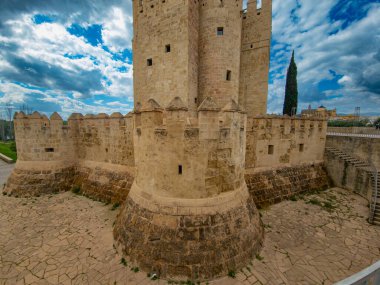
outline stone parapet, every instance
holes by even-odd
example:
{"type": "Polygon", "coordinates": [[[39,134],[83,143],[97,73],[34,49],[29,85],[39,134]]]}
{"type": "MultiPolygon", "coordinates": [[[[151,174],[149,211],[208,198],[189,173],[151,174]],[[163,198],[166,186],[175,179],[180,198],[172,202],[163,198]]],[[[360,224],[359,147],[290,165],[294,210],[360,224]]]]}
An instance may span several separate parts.
{"type": "Polygon", "coordinates": [[[327,121],[324,119],[295,118],[286,116],[263,116],[259,117],[249,117],[247,121],[247,141],[246,164],[246,169],[254,169],[276,167],[282,167],[305,164],[306,163],[318,163],[323,161],[326,138],[327,121]]]}

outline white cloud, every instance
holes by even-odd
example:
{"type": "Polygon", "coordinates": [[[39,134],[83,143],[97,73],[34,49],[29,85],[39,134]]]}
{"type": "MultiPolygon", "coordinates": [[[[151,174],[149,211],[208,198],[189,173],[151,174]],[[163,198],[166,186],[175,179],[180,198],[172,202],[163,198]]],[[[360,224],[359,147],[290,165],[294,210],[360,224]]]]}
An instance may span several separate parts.
{"type": "MultiPolygon", "coordinates": [[[[38,25],[33,22],[31,14],[25,14],[19,18],[7,21],[3,24],[8,26],[8,31],[12,36],[5,37],[0,34],[0,41],[5,47],[17,46],[17,52],[16,56],[26,62],[31,63],[31,67],[26,67],[21,71],[25,74],[33,75],[33,79],[41,79],[42,75],[38,74],[39,71],[32,67],[34,63],[42,64],[45,70],[53,69],[63,73],[66,78],[60,78],[53,75],[44,79],[42,88],[47,86],[52,95],[62,92],[62,84],[65,84],[75,100],[90,96],[94,96],[100,93],[113,97],[127,98],[130,102],[133,96],[132,79],[132,65],[118,60],[113,59],[112,55],[106,51],[100,46],[93,46],[87,42],[83,37],[77,37],[70,34],[62,24],[58,23],[43,23],[38,25]],[[83,80],[83,72],[99,72],[105,78],[107,78],[107,85],[103,79],[102,89],[93,89],[97,86],[85,86],[76,80],[83,80]],[[78,85],[89,90],[89,95],[75,89],[74,88],[78,85]],[[81,55],[83,58],[70,58],[64,55],[81,55]],[[125,68],[128,72],[120,72],[119,68],[125,68]],[[62,80],[62,83],[56,80],[62,80]]],[[[16,103],[21,103],[24,98],[22,94],[32,93],[30,89],[17,87],[18,85],[1,82],[0,89],[4,94],[1,100],[16,103]],[[12,86],[11,90],[8,86],[12,86]]],[[[0,61],[1,72],[8,70],[15,72],[20,72],[13,66],[11,61],[13,54],[7,57],[1,54],[0,61]]],[[[65,107],[74,105],[62,104],[63,112],[66,112],[65,107]]],[[[88,78],[90,85],[92,81],[97,79],[88,78]]],[[[82,106],[77,101],[74,106],[82,106]]],[[[9,53],[13,53],[12,48],[9,53]]]]}
{"type": "Polygon", "coordinates": [[[133,20],[131,15],[125,14],[121,8],[113,6],[110,10],[106,18],[104,19],[103,24],[102,34],[105,45],[110,48],[111,51],[116,52],[120,52],[127,48],[131,50],[131,43],[133,35],[132,26],[133,20]]]}
{"type": "Polygon", "coordinates": [[[295,50],[298,69],[299,98],[302,103],[301,107],[310,103],[314,105],[323,104],[329,107],[338,107],[338,112],[349,112],[354,106],[361,105],[364,112],[372,112],[377,111],[380,104],[380,80],[379,61],[374,60],[380,45],[380,4],[374,4],[364,7],[369,10],[367,16],[344,27],[342,21],[338,20],[332,22],[329,16],[332,9],[339,1],[335,0],[320,1],[317,6],[314,1],[302,0],[297,1],[291,0],[273,1],[273,28],[272,39],[275,44],[272,48],[271,71],[273,81],[269,87],[269,99],[268,112],[281,112],[284,97],[285,77],[292,50],[295,50]],[[318,91],[318,84],[322,81],[327,79],[332,80],[334,77],[330,70],[343,77],[337,82],[342,85],[341,89],[322,92],[318,91]]]}

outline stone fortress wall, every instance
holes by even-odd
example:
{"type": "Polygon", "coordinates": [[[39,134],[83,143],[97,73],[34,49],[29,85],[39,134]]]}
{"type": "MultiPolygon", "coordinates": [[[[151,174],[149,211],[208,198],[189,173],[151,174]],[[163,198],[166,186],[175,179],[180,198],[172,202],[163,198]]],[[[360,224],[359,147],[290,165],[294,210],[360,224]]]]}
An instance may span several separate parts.
{"type": "MultiPolygon", "coordinates": [[[[195,187],[202,181],[196,175],[206,175],[203,181],[211,193],[232,186],[234,182],[221,181],[218,174],[222,171],[218,157],[223,156],[242,157],[235,152],[221,150],[212,152],[212,158],[204,155],[207,144],[199,142],[199,136],[205,133],[200,131],[200,126],[208,126],[208,130],[214,129],[209,123],[205,123],[205,113],[200,114],[198,118],[187,118],[185,123],[183,117],[179,123],[170,118],[170,111],[161,119],[164,127],[155,130],[155,144],[149,143],[150,137],[135,136],[139,143],[134,147],[134,129],[136,124],[136,132],[140,132],[141,119],[134,121],[132,113],[123,117],[120,113],[91,115],[72,114],[65,126],[61,117],[56,112],[49,118],[36,112],[28,116],[20,113],[15,116],[15,129],[18,151],[18,159],[16,168],[9,180],[7,189],[15,195],[33,195],[70,190],[74,186],[79,186],[85,194],[104,201],[123,202],[127,196],[135,176],[135,160],[139,160],[140,148],[145,147],[152,148],[152,157],[156,158],[153,164],[166,162],[170,163],[171,174],[173,185],[168,188],[177,189],[179,196],[190,197],[208,195],[195,187]],[[170,144],[170,147],[162,147],[168,137],[168,130],[185,134],[177,138],[178,142],[170,144]],[[181,149],[175,150],[185,143],[188,152],[194,156],[178,159],[184,156],[181,149]],[[184,175],[178,180],[178,168],[181,164],[184,175]],[[198,163],[207,160],[207,165],[198,163]]],[[[319,119],[301,119],[268,116],[248,118],[246,127],[242,126],[240,131],[246,129],[246,144],[245,161],[239,168],[245,168],[245,179],[255,202],[259,205],[277,202],[289,197],[296,192],[327,187],[327,179],[323,174],[322,166],[326,133],[326,121],[319,119]],[[282,173],[290,173],[295,177],[309,177],[310,181],[292,191],[288,191],[292,182],[287,178],[281,178],[280,186],[273,182],[275,177],[280,178],[282,173]],[[271,146],[273,152],[269,154],[271,146]]],[[[225,115],[219,118],[218,112],[209,111],[206,118],[214,114],[215,136],[227,138],[231,136],[231,129],[227,127],[219,127],[220,121],[226,123],[225,115]]],[[[146,171],[160,171],[152,164],[146,171]]],[[[238,108],[236,104],[230,103],[225,108],[238,108]]],[[[181,100],[182,111],[186,109],[181,100]]],[[[231,176],[243,174],[239,171],[231,176]]],[[[214,105],[215,111],[220,109],[214,105]]],[[[141,173],[142,178],[147,177],[141,173]]]]}
{"type": "Polygon", "coordinates": [[[61,117],[56,112],[49,119],[44,115],[35,112],[28,116],[21,113],[16,114],[14,120],[18,158],[15,169],[8,181],[6,190],[16,195],[37,195],[70,190],[74,186],[80,187],[83,193],[105,201],[123,201],[126,197],[133,179],[134,165],[134,155],[132,137],[132,116],[123,116],[119,113],[115,113],[110,116],[105,114],[91,115],[72,114],[68,120],[68,124],[64,125],[61,117]]]}
{"type": "Polygon", "coordinates": [[[247,127],[247,137],[246,168],[245,179],[249,190],[257,206],[263,206],[279,202],[301,192],[326,189],[329,183],[323,164],[326,139],[327,121],[316,118],[294,118],[284,117],[268,116],[266,117],[260,117],[248,118],[247,127]]]}

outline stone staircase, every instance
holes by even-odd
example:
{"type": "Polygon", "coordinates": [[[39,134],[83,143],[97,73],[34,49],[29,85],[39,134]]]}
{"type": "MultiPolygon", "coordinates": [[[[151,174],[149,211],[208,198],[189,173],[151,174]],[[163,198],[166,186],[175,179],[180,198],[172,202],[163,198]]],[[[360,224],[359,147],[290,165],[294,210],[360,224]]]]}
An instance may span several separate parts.
{"type": "Polygon", "coordinates": [[[358,158],[352,156],[342,151],[332,147],[326,147],[326,151],[341,159],[355,167],[362,169],[369,174],[371,178],[372,196],[372,200],[370,203],[370,216],[369,221],[374,224],[380,225],[380,193],[379,189],[380,185],[380,172],[375,170],[369,163],[362,160],[358,158]]]}
{"type": "Polygon", "coordinates": [[[373,190],[375,194],[373,196],[374,203],[373,204],[373,216],[372,220],[373,224],[380,225],[380,189],[379,191],[380,185],[380,172],[377,172],[377,183],[376,184],[375,178],[376,175],[372,174],[371,179],[373,190]],[[375,186],[376,185],[377,185],[377,190],[376,192],[375,186]]]}

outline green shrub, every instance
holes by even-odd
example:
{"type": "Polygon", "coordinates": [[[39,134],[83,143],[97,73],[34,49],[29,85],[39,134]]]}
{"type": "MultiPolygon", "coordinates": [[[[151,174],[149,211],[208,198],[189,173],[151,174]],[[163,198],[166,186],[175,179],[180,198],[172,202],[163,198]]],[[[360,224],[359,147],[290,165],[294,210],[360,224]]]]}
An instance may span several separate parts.
{"type": "Polygon", "coordinates": [[[71,191],[73,192],[71,193],[78,194],[79,194],[81,190],[82,189],[78,186],[77,185],[73,186],[71,191]]]}
{"type": "Polygon", "coordinates": [[[233,270],[229,270],[228,275],[230,278],[236,278],[236,272],[233,270]]]}
{"type": "Polygon", "coordinates": [[[127,266],[127,262],[125,258],[124,257],[120,259],[122,260],[119,262],[125,266],[127,266]]]}
{"type": "Polygon", "coordinates": [[[114,204],[113,205],[111,210],[113,211],[117,209],[118,207],[119,209],[120,204],[121,203],[117,202],[114,204]]]}

